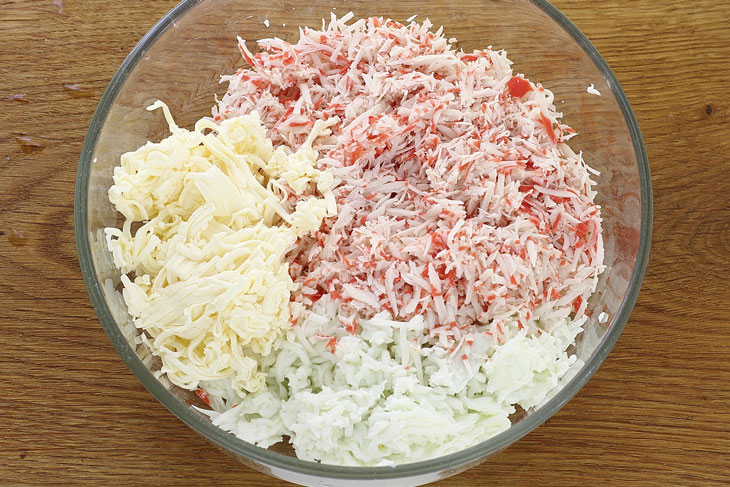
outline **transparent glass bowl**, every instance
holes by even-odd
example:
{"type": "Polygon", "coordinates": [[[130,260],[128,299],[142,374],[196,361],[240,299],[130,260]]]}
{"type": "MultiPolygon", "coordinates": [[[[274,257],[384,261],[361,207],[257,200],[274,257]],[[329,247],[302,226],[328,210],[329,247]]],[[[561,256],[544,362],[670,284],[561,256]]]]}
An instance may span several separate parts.
{"type": "Polygon", "coordinates": [[[626,323],[636,299],[648,259],[651,232],[652,204],[649,168],[639,128],[619,83],[594,47],[571,22],[547,2],[541,0],[383,1],[358,0],[346,2],[275,0],[259,3],[230,0],[186,0],[177,6],[150,30],[125,60],[107,88],[94,115],[81,154],[75,196],[76,239],[81,267],[91,300],[103,327],[124,361],[147,389],[164,405],[196,431],[251,467],[289,481],[316,486],[365,485],[414,486],[444,478],[477,464],[522,437],[551,416],[581,388],[607,356],[626,323]],[[386,16],[401,21],[414,14],[438,24],[466,50],[488,46],[506,49],[517,70],[555,92],[558,110],[563,111],[565,121],[580,133],[570,144],[576,150],[582,150],[588,163],[602,173],[598,180],[598,201],[603,207],[606,270],[601,276],[598,291],[589,302],[593,315],[575,348],[584,363],[571,370],[548,401],[513,424],[510,429],[480,444],[434,460],[391,467],[340,467],[299,460],[286,448],[263,450],[220,430],[189,406],[197,398],[153,374],[160,366],[144,347],[134,345],[135,331],[119,291],[120,273],[115,269],[104,242],[103,228],[117,224],[117,214],[106,197],[120,154],[167,135],[167,126],[160,114],[147,112],[144,108],[159,98],[167,103],[180,126],[191,127],[196,120],[210,114],[215,94],[222,95],[228,86],[219,84],[219,76],[233,72],[243,65],[236,44],[236,35],[249,40],[277,36],[295,42],[299,25],[319,26],[335,7],[338,16],[352,10],[357,17],[386,16]],[[592,82],[603,96],[590,95],[585,90],[592,82]],[[608,322],[598,323],[600,313],[608,314],[608,322]]]}

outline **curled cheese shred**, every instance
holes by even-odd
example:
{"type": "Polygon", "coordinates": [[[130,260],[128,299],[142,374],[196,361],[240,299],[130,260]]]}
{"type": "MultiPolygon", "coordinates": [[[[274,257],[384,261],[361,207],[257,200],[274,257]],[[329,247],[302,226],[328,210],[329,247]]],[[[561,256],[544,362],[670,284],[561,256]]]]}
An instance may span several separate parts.
{"type": "Polygon", "coordinates": [[[319,228],[323,218],[337,215],[332,189],[336,182],[330,174],[315,168],[317,155],[311,144],[318,135],[327,135],[336,118],[315,124],[307,141],[292,155],[281,148],[274,150],[256,111],[217,124],[202,118],[191,132],[176,126],[167,105],[158,100],[148,110],[162,108],[172,135],[158,143],[149,142],[138,150],[121,155],[121,165],[114,170],[114,184],[109,191],[109,199],[126,219],[121,229],[106,228],[106,238],[116,266],[123,272],[124,298],[136,326],[145,332],[141,337],[162,360],[162,370],[175,385],[192,390],[202,381],[229,378],[239,396],[265,389],[264,374],[258,369],[258,359],[271,353],[290,321],[290,294],[296,287],[289,275],[285,255],[298,238],[319,228]],[[131,231],[133,222],[143,222],[136,232],[131,231]]]}

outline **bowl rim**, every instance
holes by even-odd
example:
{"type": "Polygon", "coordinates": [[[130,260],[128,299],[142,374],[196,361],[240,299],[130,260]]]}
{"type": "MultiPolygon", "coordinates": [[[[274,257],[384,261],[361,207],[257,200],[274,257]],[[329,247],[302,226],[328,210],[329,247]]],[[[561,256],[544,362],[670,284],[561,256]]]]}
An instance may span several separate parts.
{"type": "Polygon", "coordinates": [[[608,331],[597,348],[581,369],[560,391],[537,410],[503,432],[481,443],[453,453],[430,460],[393,466],[369,467],[338,466],[303,460],[260,448],[220,429],[175,397],[147,368],[139,359],[119,329],[104,299],[99,281],[96,277],[88,231],[87,197],[89,186],[88,176],[99,134],[111,107],[131,71],[150,47],[166,29],[203,0],[183,0],[154,25],[143,37],[121,64],[104,93],[93,116],[81,151],[74,196],[75,237],[81,270],[93,307],[106,333],[122,359],[147,390],[172,413],[198,433],[230,451],[266,466],[306,475],[333,479],[362,480],[391,479],[425,475],[474,463],[508,446],[530,432],[552,416],[578,392],[599,367],[615,344],[628,320],[637,298],[649,259],[653,213],[652,188],[649,164],[643,139],[633,111],[616,77],[606,62],[589,40],[568,18],[546,0],[527,0],[538,7],[575,39],[599,70],[608,84],[621,110],[630,135],[637,160],[640,181],[641,213],[640,237],[635,263],[627,292],[608,331]]]}

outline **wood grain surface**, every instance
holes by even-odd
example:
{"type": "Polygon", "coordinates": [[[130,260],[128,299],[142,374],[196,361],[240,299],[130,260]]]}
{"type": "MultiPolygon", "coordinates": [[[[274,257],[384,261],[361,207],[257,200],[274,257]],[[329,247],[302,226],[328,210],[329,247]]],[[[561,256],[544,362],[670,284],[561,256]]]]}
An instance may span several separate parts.
{"type": "MultiPolygon", "coordinates": [[[[634,108],[646,142],[654,184],[655,217],[651,259],[642,290],[629,323],[610,356],[581,392],[547,423],[487,463],[442,482],[438,486],[622,486],[627,485],[716,486],[730,483],[730,256],[730,107],[727,94],[730,77],[730,1],[554,0],[554,4],[582,29],[610,64],[634,108]]],[[[170,0],[143,2],[128,0],[0,0],[0,370],[3,383],[0,404],[0,486],[149,486],[227,486],[286,485],[233,461],[184,425],[149,395],[116,354],[92,310],[79,270],[73,232],[73,196],[78,157],[91,115],[115,70],[144,33],[177,2],[170,0]]]]}

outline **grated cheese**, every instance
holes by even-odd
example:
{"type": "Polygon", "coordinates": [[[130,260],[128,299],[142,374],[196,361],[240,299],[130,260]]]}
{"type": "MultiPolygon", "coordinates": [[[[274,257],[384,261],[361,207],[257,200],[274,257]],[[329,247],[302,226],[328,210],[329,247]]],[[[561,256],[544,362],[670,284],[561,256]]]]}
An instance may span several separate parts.
{"type": "Polygon", "coordinates": [[[336,204],[331,192],[334,181],[330,174],[315,169],[316,152],[311,148],[311,141],[327,132],[336,119],[315,124],[307,141],[293,154],[272,146],[256,112],[224,121],[219,125],[204,119],[197,122],[193,131],[177,128],[166,105],[159,101],[147,109],[163,108],[172,135],[158,143],[149,143],[135,151],[124,154],[114,173],[114,184],[109,191],[109,199],[126,219],[122,229],[106,228],[107,242],[116,266],[122,270],[123,295],[136,326],[145,332],[142,338],[162,361],[162,370],[175,385],[194,390],[202,380],[228,379],[239,396],[264,389],[264,375],[258,369],[258,359],[271,353],[290,319],[289,302],[291,293],[296,287],[289,275],[285,256],[297,240],[320,227],[323,218],[336,215],[336,204]],[[303,195],[291,209],[290,194],[303,195]],[[313,185],[321,196],[305,196],[313,185]],[[144,222],[134,233],[132,222],[144,222]]]}

